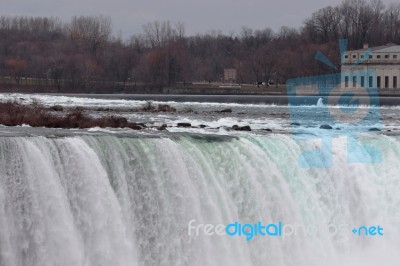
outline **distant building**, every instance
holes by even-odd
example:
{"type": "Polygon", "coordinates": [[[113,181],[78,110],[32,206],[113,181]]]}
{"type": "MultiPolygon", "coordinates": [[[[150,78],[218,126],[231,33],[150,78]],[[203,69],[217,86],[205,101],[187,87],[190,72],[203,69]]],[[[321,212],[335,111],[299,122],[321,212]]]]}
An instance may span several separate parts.
{"type": "Polygon", "coordinates": [[[369,48],[367,44],[360,50],[347,51],[341,68],[342,76],[341,74],[342,87],[353,88],[358,84],[365,88],[375,88],[396,89],[400,88],[399,79],[400,81],[400,45],[396,45],[391,43],[384,46],[373,47],[369,48]],[[357,70],[374,70],[376,75],[364,76],[361,71],[357,72],[357,70]],[[367,51],[371,51],[368,55],[367,51]],[[354,74],[351,74],[353,70],[354,74]]]}
{"type": "Polygon", "coordinates": [[[224,69],[224,82],[227,83],[236,83],[236,78],[237,74],[236,69],[224,69]]]}

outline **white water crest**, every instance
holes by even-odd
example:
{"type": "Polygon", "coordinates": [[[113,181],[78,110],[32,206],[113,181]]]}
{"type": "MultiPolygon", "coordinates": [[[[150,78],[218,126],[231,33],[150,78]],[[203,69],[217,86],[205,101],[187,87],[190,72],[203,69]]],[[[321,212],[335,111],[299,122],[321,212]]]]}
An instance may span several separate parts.
{"type": "Polygon", "coordinates": [[[298,143],[289,135],[276,135],[263,136],[221,137],[217,136],[125,137],[105,135],[50,138],[44,137],[0,137],[0,265],[256,265],[286,266],[331,265],[399,265],[400,231],[398,225],[400,221],[400,163],[400,138],[374,134],[370,141],[382,150],[382,162],[375,164],[349,164],[346,160],[346,138],[334,138],[332,167],[327,169],[301,168],[298,160],[304,144],[298,143]],[[194,219],[196,223],[225,224],[237,221],[241,223],[276,222],[318,227],[325,224],[348,225],[336,234],[323,230],[314,235],[298,234],[286,238],[265,236],[258,236],[247,242],[244,236],[188,235],[188,223],[194,219]],[[371,226],[380,224],[384,229],[384,236],[357,237],[350,230],[361,225],[371,226]]]}
{"type": "Polygon", "coordinates": [[[317,102],[317,105],[315,106],[319,107],[323,107],[324,106],[323,99],[324,98],[319,98],[317,102]]]}

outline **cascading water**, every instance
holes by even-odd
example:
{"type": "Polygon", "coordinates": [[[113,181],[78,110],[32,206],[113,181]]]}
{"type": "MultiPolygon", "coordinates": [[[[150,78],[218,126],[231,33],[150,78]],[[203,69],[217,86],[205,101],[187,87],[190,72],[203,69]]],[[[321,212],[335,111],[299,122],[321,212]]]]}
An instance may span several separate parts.
{"type": "Polygon", "coordinates": [[[397,175],[400,171],[400,140],[396,137],[374,135],[373,141],[382,151],[382,162],[377,164],[347,164],[346,159],[346,138],[335,139],[332,169],[301,169],[298,160],[302,147],[290,135],[277,134],[265,136],[222,137],[208,136],[137,137],[91,136],[54,138],[40,137],[0,137],[0,265],[262,265],[282,266],[297,265],[397,265],[400,258],[397,250],[400,246],[398,223],[400,219],[400,183],[397,175]],[[346,224],[344,228],[335,234],[323,229],[317,235],[300,233],[286,238],[280,237],[257,236],[248,242],[243,236],[213,235],[188,236],[188,224],[192,219],[197,224],[226,224],[238,221],[242,223],[279,222],[301,226],[318,226],[322,224],[346,224]],[[385,236],[359,237],[350,232],[353,227],[378,224],[384,227],[385,236]]]}
{"type": "Polygon", "coordinates": [[[323,107],[324,106],[323,99],[324,98],[319,98],[317,102],[317,105],[315,106],[319,107],[323,107]]]}

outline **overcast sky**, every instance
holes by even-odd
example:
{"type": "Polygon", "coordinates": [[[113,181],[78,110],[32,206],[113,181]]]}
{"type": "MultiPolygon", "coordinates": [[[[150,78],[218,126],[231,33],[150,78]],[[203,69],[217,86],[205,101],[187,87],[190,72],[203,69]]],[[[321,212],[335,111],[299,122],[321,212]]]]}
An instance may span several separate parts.
{"type": "MultiPolygon", "coordinates": [[[[124,38],[142,32],[142,25],[155,20],[175,22],[179,21],[184,22],[187,35],[193,35],[197,33],[204,33],[212,29],[220,30],[224,33],[239,33],[242,26],[246,26],[256,29],[261,29],[267,27],[277,30],[282,26],[300,27],[304,19],[308,17],[316,10],[330,5],[334,6],[341,2],[336,0],[246,0],[156,0],[30,0],[0,0],[0,15],[54,16],[60,17],[64,21],[68,21],[73,15],[104,15],[111,16],[115,35],[119,30],[124,38]]],[[[386,4],[394,1],[384,0],[386,4]]]]}

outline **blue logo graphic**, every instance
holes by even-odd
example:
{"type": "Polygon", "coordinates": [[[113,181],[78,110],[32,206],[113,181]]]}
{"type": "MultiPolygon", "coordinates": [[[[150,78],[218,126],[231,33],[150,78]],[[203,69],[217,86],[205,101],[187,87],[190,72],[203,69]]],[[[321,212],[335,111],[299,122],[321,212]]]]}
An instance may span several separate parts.
{"type": "Polygon", "coordinates": [[[372,226],[368,227],[364,226],[360,226],[359,228],[354,228],[352,231],[353,234],[359,236],[381,236],[385,235],[383,233],[384,228],[383,228],[379,225],[377,226],[372,226]]]}
{"type": "MultiPolygon", "coordinates": [[[[302,168],[332,168],[332,144],[333,138],[343,136],[347,137],[347,163],[378,163],[381,159],[381,152],[364,138],[362,133],[373,130],[378,131],[382,128],[377,85],[377,77],[375,69],[361,65],[371,54],[370,50],[363,51],[359,56],[355,64],[346,63],[347,40],[339,40],[342,65],[342,71],[338,73],[289,79],[286,83],[293,138],[298,141],[300,147],[304,147],[298,161],[302,168]],[[299,131],[300,126],[306,127],[313,123],[312,127],[320,129],[309,134],[299,131]],[[301,142],[314,141],[312,145],[301,145],[301,142]]],[[[315,58],[333,69],[338,69],[329,59],[319,51],[315,58]]]]}
{"type": "Polygon", "coordinates": [[[198,223],[194,218],[188,222],[187,231],[189,237],[208,236],[218,236],[241,237],[247,241],[252,240],[257,237],[267,237],[280,238],[284,240],[297,235],[304,236],[316,236],[322,234],[328,234],[332,236],[345,232],[352,233],[357,236],[383,236],[383,229],[380,225],[374,226],[362,226],[350,230],[351,227],[346,223],[338,224],[318,224],[298,223],[292,224],[279,221],[275,223],[266,223],[259,221],[256,223],[241,223],[237,221],[227,224],[222,224],[198,223]]]}
{"type": "Polygon", "coordinates": [[[249,241],[254,237],[258,235],[263,236],[282,236],[282,232],[283,226],[282,222],[278,222],[277,224],[272,223],[267,225],[264,225],[260,222],[259,222],[255,224],[241,224],[236,221],[236,222],[227,225],[225,230],[227,235],[232,236],[238,235],[239,236],[243,235],[246,236],[246,240],[249,241]]]}

